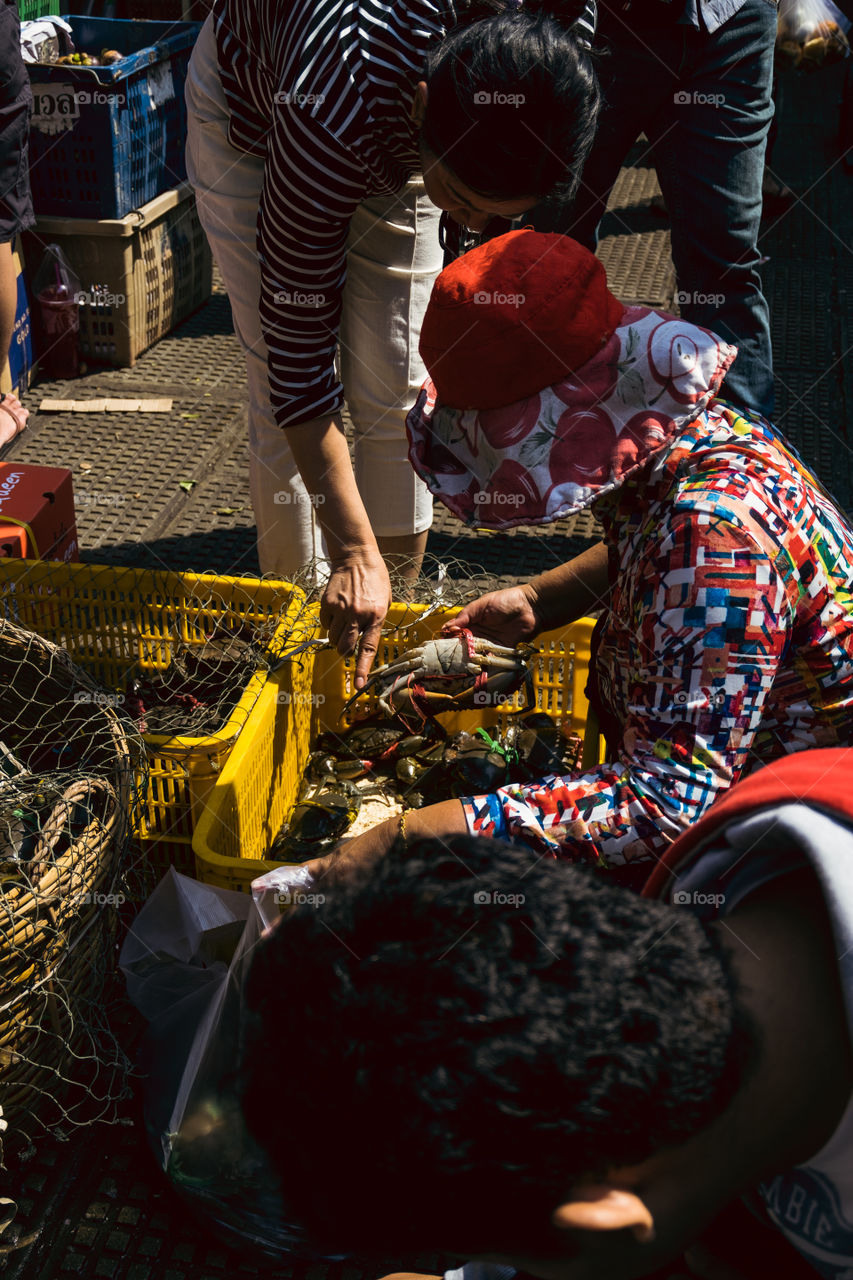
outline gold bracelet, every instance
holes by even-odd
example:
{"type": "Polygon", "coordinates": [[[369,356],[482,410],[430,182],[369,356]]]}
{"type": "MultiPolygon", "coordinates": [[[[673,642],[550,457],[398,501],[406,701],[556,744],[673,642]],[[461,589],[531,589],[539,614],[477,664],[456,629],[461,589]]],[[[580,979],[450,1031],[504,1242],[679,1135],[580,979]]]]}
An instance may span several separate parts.
{"type": "Polygon", "coordinates": [[[403,841],[404,847],[407,845],[407,839],[405,827],[408,811],[404,809],[400,816],[398,827],[398,838],[403,841]]]}

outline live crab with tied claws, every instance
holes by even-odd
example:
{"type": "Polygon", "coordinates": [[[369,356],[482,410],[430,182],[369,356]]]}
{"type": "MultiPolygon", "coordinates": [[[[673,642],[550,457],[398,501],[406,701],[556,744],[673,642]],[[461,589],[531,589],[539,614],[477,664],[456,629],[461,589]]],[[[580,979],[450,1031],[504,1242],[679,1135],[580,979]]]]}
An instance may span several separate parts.
{"type": "Polygon", "coordinates": [[[373,672],[363,687],[345,704],[341,715],[360,697],[373,688],[379,693],[379,708],[388,716],[404,716],[413,712],[423,719],[445,711],[481,705],[507,698],[524,684],[527,706],[534,705],[532,676],[526,661],[537,650],[527,644],[512,649],[475,636],[468,629],[460,629],[455,635],[427,641],[373,672]]]}

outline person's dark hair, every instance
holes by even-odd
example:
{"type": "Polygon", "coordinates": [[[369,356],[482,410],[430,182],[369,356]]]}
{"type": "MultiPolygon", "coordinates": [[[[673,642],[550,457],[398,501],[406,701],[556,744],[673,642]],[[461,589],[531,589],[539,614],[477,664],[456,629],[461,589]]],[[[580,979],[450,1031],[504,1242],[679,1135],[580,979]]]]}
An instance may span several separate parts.
{"type": "Polygon", "coordinates": [[[670,907],[609,884],[600,872],[543,859],[527,849],[486,839],[456,837],[447,842],[423,840],[393,850],[367,873],[323,879],[324,904],[295,907],[259,949],[247,981],[249,1028],[243,1053],[244,1109],[247,1125],[267,1150],[292,1210],[314,1239],[329,1248],[384,1256],[436,1248],[485,1253],[540,1252],[551,1231],[550,1214],[579,1178],[631,1165],[689,1138],[722,1112],[743,1079],[751,1039],[738,1011],[734,976],[713,932],[689,911],[670,907]]]}
{"type": "Polygon", "coordinates": [[[479,194],[502,199],[531,195],[567,202],[574,194],[595,132],[599,102],[598,86],[591,59],[571,29],[585,5],[566,0],[528,0],[520,9],[507,12],[506,4],[474,0],[459,13],[459,22],[429,54],[424,71],[429,93],[420,140],[465,183],[479,194]]]}

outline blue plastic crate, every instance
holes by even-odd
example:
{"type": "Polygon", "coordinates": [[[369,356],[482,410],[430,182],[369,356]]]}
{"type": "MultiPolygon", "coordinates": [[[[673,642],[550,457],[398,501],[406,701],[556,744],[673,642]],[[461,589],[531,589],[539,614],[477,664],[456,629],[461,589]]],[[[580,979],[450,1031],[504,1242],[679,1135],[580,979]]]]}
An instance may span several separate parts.
{"type": "Polygon", "coordinates": [[[190,54],[201,24],[178,22],[130,21],[63,15],[72,27],[76,49],[97,54],[105,47],[127,54],[115,65],[94,67],[38,65],[29,67],[34,98],[30,145],[31,182],[36,213],[41,216],[63,216],[108,219],[120,218],[186,179],[184,152],[186,133],[185,83],[190,54]]]}

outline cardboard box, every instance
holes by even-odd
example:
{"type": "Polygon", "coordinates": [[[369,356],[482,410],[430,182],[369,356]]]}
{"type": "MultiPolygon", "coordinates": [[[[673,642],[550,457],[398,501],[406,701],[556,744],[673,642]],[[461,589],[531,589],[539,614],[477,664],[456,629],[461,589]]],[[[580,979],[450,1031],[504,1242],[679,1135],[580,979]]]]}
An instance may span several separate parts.
{"type": "Polygon", "coordinates": [[[17,237],[13,247],[13,259],[15,263],[17,278],[17,304],[15,324],[8,356],[4,363],[0,357],[0,391],[20,395],[29,388],[33,364],[33,353],[30,310],[24,276],[24,263],[20,237],[17,237]]]}
{"type": "Polygon", "coordinates": [[[71,470],[27,464],[0,463],[0,558],[19,557],[32,559],[78,561],[79,557],[71,470]]]}

